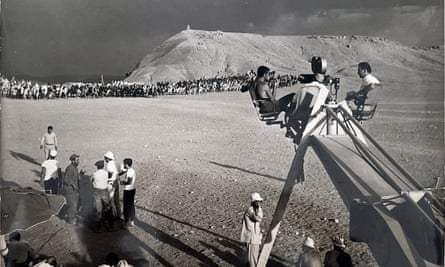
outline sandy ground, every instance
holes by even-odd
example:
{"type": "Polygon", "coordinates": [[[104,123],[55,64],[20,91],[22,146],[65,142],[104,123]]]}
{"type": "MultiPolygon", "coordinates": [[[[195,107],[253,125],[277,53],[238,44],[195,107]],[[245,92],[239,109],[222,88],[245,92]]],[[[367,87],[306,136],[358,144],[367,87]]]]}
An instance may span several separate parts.
{"type": "MultiPolygon", "coordinates": [[[[43,101],[27,101],[2,99],[2,137],[1,150],[3,186],[15,185],[39,188],[38,179],[43,153],[39,148],[39,140],[49,124],[54,125],[59,141],[59,161],[64,169],[69,163],[68,156],[73,153],[81,154],[81,167],[87,171],[83,181],[86,186],[95,164],[107,150],[113,151],[119,164],[125,156],[133,158],[137,177],[136,208],[136,226],[128,230],[97,234],[84,225],[72,226],[57,217],[22,234],[39,252],[56,256],[59,262],[72,266],[94,266],[103,262],[107,253],[113,251],[137,266],[237,266],[240,250],[239,236],[242,215],[248,205],[250,192],[259,191],[264,198],[265,219],[262,228],[267,229],[294,154],[292,142],[284,137],[284,130],[276,126],[266,126],[258,121],[247,95],[234,92],[193,96],[167,96],[155,99],[139,98],[78,99],[43,101]]],[[[270,259],[270,266],[289,266],[295,263],[301,251],[300,246],[306,235],[313,237],[322,254],[331,247],[330,237],[335,234],[348,235],[349,214],[315,153],[310,148],[305,161],[306,184],[295,186],[270,259]]],[[[429,185],[434,177],[442,174],[444,158],[443,145],[443,98],[435,102],[416,102],[391,104],[383,100],[375,119],[365,124],[365,128],[381,143],[394,158],[423,184],[429,185]]],[[[376,266],[373,256],[365,244],[348,242],[347,249],[357,266],[376,266]]],[[[91,206],[88,187],[84,187],[82,192],[85,210],[91,206]]]]}

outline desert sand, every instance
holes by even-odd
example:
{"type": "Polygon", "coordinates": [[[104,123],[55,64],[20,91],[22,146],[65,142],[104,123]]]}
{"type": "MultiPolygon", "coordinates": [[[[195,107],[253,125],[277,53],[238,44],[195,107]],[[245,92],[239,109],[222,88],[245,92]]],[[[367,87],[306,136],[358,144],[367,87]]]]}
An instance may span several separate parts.
{"type": "MultiPolygon", "coordinates": [[[[108,150],[114,152],[118,164],[126,157],[132,157],[137,175],[136,208],[136,226],[127,230],[97,234],[84,225],[73,226],[56,217],[23,233],[23,237],[39,252],[56,256],[59,262],[71,266],[95,266],[103,262],[107,253],[113,251],[137,266],[237,266],[241,246],[238,241],[241,227],[241,217],[248,205],[250,193],[257,191],[264,197],[264,213],[263,230],[267,229],[294,154],[294,146],[278,126],[266,126],[258,120],[247,94],[228,92],[189,96],[167,96],[156,98],[114,98],[29,101],[2,99],[2,138],[1,149],[3,186],[18,186],[40,188],[37,181],[44,153],[39,149],[39,139],[49,125],[53,125],[59,140],[58,159],[64,169],[69,163],[68,157],[73,153],[80,153],[80,167],[87,171],[82,180],[84,186],[82,192],[85,210],[91,207],[87,185],[96,161],[108,150]]],[[[443,145],[443,83],[438,79],[431,90],[436,96],[404,98],[388,97],[382,100],[374,119],[363,124],[372,136],[405,168],[424,185],[432,184],[432,178],[442,174],[444,158],[443,145]]],[[[330,237],[337,234],[348,236],[348,212],[314,151],[309,149],[305,162],[306,183],[295,186],[269,262],[271,266],[290,266],[295,263],[301,250],[301,244],[306,236],[312,237],[322,254],[331,247],[330,237]]],[[[349,242],[346,249],[357,266],[376,266],[375,261],[366,244],[349,242]]],[[[393,83],[399,93],[404,85],[393,83]]],[[[296,89],[281,89],[280,95],[296,89]]]]}

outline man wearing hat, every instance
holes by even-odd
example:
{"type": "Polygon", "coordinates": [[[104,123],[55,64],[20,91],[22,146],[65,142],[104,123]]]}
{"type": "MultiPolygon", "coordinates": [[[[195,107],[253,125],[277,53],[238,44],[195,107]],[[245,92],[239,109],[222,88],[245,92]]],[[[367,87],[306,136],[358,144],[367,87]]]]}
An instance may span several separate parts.
{"type": "Polygon", "coordinates": [[[326,253],[324,260],[324,266],[327,267],[352,267],[352,263],[350,255],[344,251],[345,246],[344,239],[341,237],[336,237],[332,238],[334,248],[326,253]]]}
{"type": "Polygon", "coordinates": [[[247,257],[244,262],[249,266],[253,267],[257,266],[259,255],[259,250],[262,239],[262,235],[260,227],[260,224],[263,217],[263,212],[261,206],[263,200],[258,192],[256,192],[251,194],[251,200],[249,208],[246,211],[243,217],[242,223],[241,238],[240,242],[244,243],[247,249],[247,257]]]}
{"type": "Polygon", "coordinates": [[[309,237],[307,237],[304,241],[302,245],[303,252],[300,256],[298,262],[297,267],[322,267],[322,265],[321,256],[317,250],[315,250],[315,243],[313,239],[309,237]]]}
{"type": "MultiPolygon", "coordinates": [[[[75,224],[75,221],[78,209],[79,195],[79,187],[80,175],[78,170],[79,160],[79,155],[75,154],[72,154],[69,159],[71,163],[65,170],[65,174],[63,182],[63,193],[66,199],[67,203],[67,222],[71,224],[75,224]]],[[[80,173],[83,174],[83,171],[80,173]]]]}
{"type": "Polygon", "coordinates": [[[56,150],[51,150],[49,153],[49,158],[42,163],[41,168],[42,166],[40,184],[44,189],[46,193],[51,194],[59,194],[59,181],[62,176],[60,167],[58,161],[56,160],[57,152],[56,150]]]}
{"type": "Polygon", "coordinates": [[[108,174],[108,181],[112,186],[112,188],[110,192],[111,203],[113,211],[113,213],[116,218],[120,218],[122,214],[121,209],[121,207],[119,197],[119,189],[118,172],[114,159],[114,154],[110,151],[109,151],[104,154],[105,170],[108,174]]]}

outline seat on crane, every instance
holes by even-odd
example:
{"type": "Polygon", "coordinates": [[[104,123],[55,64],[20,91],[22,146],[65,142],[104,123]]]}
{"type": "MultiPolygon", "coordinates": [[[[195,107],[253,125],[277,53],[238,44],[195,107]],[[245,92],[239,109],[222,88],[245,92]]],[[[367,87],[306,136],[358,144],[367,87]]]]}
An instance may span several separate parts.
{"type": "Polygon", "coordinates": [[[310,118],[313,109],[313,105],[311,105],[314,95],[310,94],[305,94],[305,95],[302,101],[298,106],[296,112],[287,112],[285,115],[285,124],[287,131],[286,136],[293,139],[295,144],[299,144],[301,140],[303,133],[310,118]]]}
{"type": "Polygon", "coordinates": [[[254,107],[257,113],[258,118],[262,121],[269,123],[276,121],[280,113],[280,111],[276,106],[273,101],[266,99],[259,99],[255,91],[255,87],[251,86],[249,89],[249,93],[254,107]]]}
{"type": "Polygon", "coordinates": [[[299,144],[308,122],[313,117],[320,111],[321,107],[325,104],[329,94],[329,91],[324,84],[314,81],[303,86],[300,91],[298,91],[293,101],[296,106],[296,110],[285,113],[285,124],[287,129],[286,136],[293,138],[294,144],[299,144]]]}
{"type": "Polygon", "coordinates": [[[380,95],[382,90],[382,86],[380,84],[376,84],[374,89],[370,91],[364,95],[357,95],[352,99],[354,104],[355,105],[351,105],[352,114],[355,119],[359,121],[364,121],[372,119],[374,115],[377,108],[378,103],[380,99],[380,95]]]}

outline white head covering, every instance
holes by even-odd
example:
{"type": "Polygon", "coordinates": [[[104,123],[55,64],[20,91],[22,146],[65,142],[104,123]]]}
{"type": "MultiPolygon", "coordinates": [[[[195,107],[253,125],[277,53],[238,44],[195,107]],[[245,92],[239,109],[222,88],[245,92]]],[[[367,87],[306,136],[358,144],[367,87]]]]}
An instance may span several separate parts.
{"type": "Polygon", "coordinates": [[[263,201],[263,200],[260,195],[259,193],[255,192],[251,194],[251,202],[256,201],[263,201]]]}
{"type": "Polygon", "coordinates": [[[51,150],[49,154],[50,154],[51,157],[56,157],[57,155],[57,151],[55,150],[51,150]]]}
{"type": "Polygon", "coordinates": [[[104,155],[104,157],[105,157],[109,159],[114,160],[114,155],[111,151],[107,151],[104,155]]]}
{"type": "Polygon", "coordinates": [[[315,248],[315,243],[313,239],[309,237],[307,237],[304,242],[303,245],[310,248],[315,248]]]}

